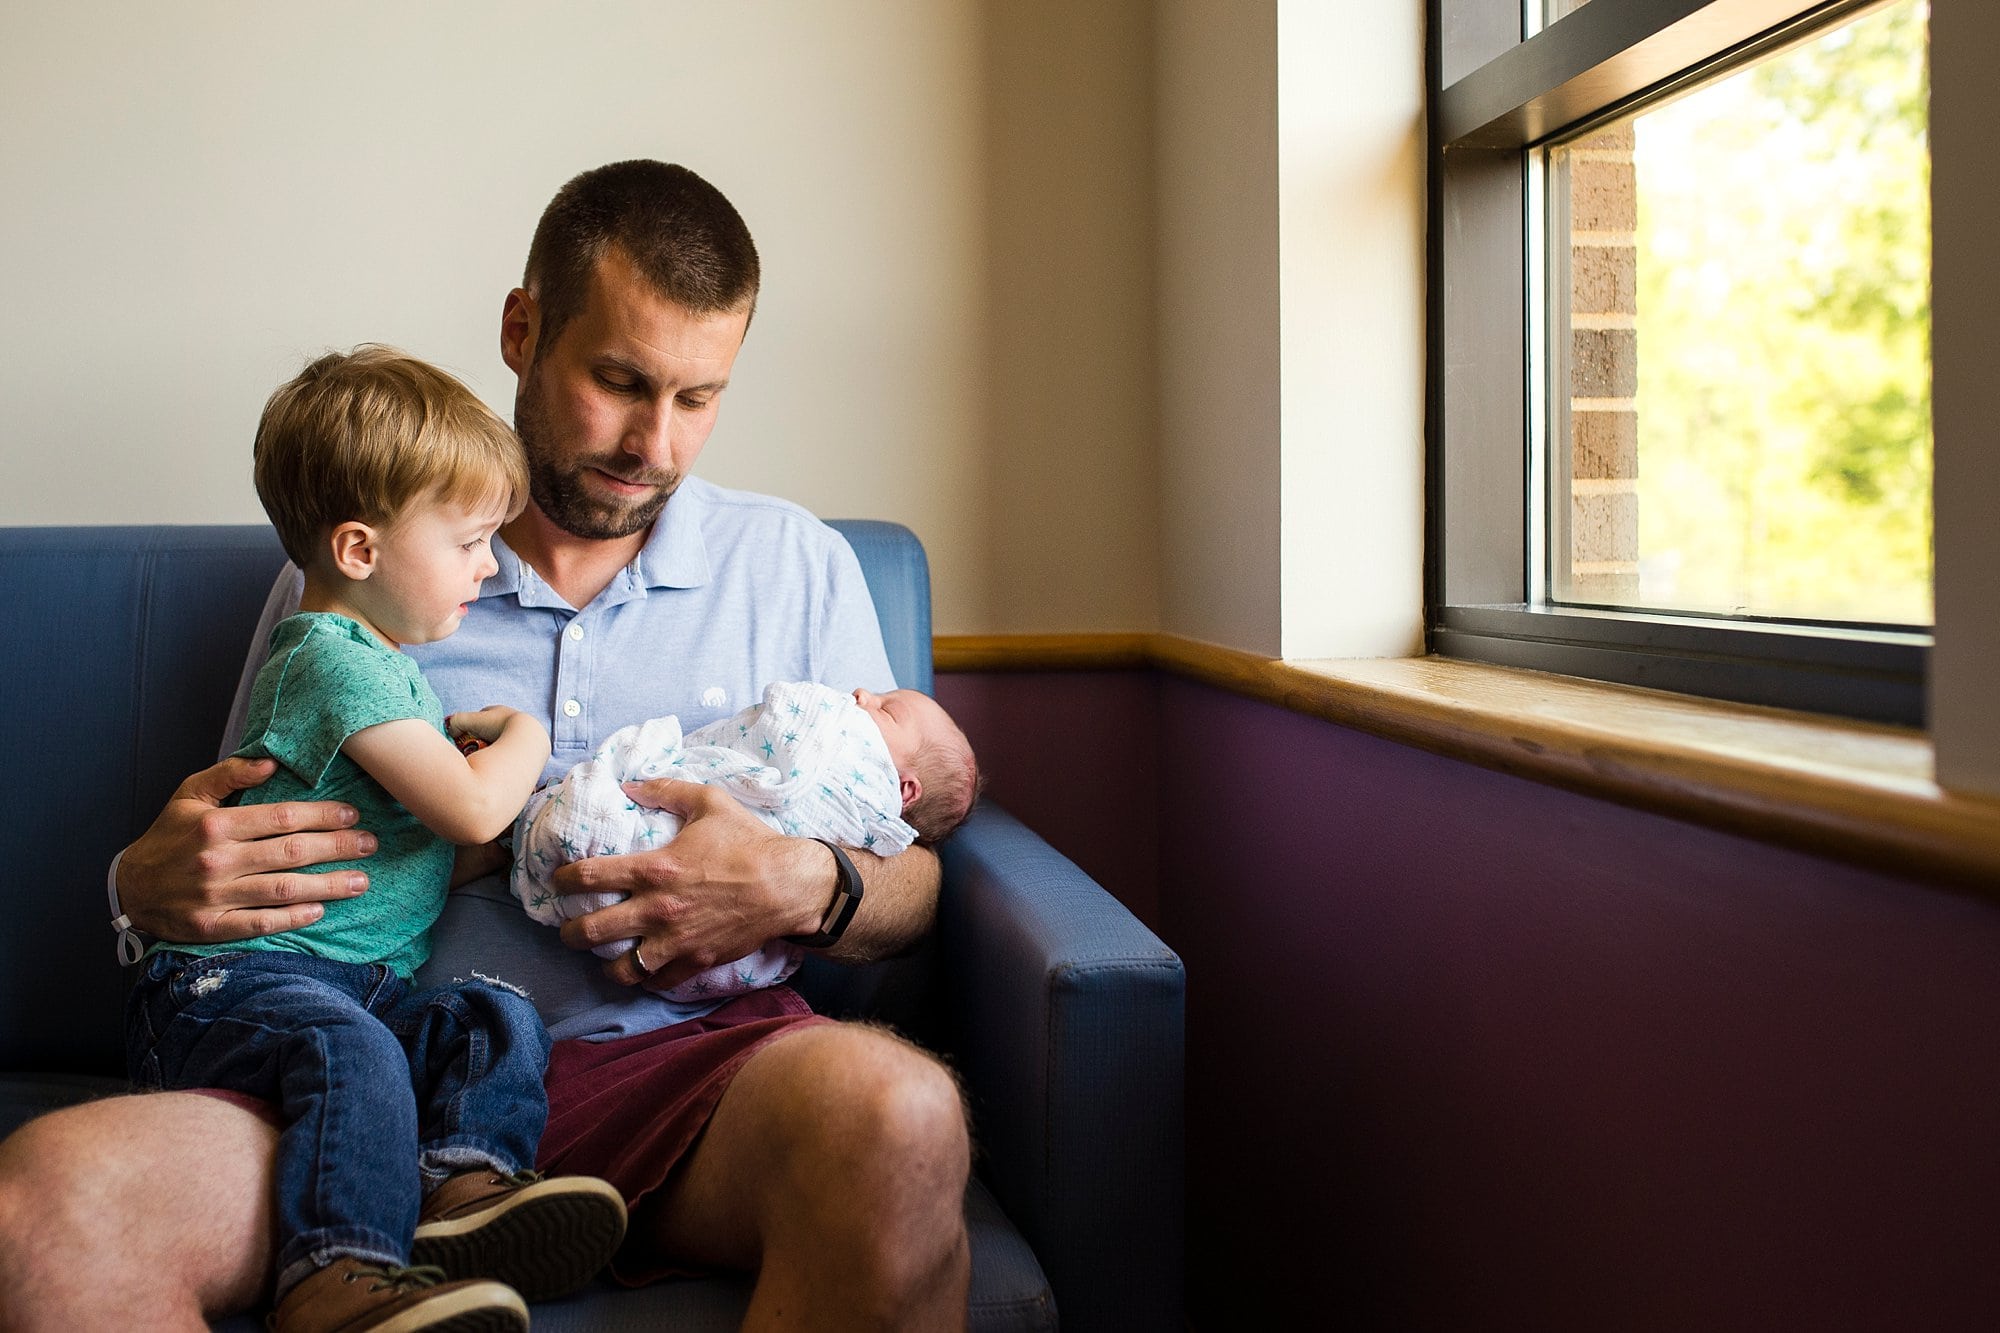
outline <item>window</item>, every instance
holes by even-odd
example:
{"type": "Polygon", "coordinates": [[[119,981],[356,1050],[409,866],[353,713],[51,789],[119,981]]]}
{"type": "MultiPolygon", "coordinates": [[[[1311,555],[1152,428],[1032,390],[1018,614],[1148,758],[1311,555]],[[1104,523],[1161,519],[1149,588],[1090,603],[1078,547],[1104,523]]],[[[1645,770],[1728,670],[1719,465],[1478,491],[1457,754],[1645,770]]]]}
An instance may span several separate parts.
{"type": "Polygon", "coordinates": [[[1704,694],[1915,724],[1922,719],[1931,614],[1929,203],[1925,0],[1549,0],[1548,26],[1524,39],[1520,0],[1433,0],[1431,639],[1440,653],[1704,694]]]}

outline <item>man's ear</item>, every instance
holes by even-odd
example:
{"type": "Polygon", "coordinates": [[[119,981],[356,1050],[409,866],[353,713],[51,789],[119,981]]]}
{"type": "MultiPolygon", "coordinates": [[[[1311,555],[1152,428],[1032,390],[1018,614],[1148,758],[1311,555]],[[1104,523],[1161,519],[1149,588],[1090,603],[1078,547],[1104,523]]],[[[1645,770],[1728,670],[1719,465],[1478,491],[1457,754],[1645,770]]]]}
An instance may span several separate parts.
{"type": "Polygon", "coordinates": [[[373,573],[377,552],[377,538],[373,528],[356,520],[336,525],[327,539],[333,566],[342,576],[355,581],[365,580],[373,573]]]}
{"type": "Polygon", "coordinates": [[[920,798],[923,789],[920,780],[913,774],[900,774],[900,791],[903,809],[906,810],[920,798]]]}
{"type": "Polygon", "coordinates": [[[514,288],[508,295],[503,306],[501,333],[501,352],[506,365],[519,376],[524,375],[532,363],[539,336],[541,313],[535,298],[523,288],[514,288]]]}

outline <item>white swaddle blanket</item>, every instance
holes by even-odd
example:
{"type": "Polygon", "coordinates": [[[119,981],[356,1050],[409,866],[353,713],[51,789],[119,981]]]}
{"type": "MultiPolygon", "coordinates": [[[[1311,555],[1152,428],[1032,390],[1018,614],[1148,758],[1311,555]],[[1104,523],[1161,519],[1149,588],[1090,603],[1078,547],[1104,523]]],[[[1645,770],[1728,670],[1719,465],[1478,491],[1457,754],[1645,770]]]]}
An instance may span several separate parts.
{"type": "MultiPolygon", "coordinates": [[[[589,759],[531,797],[517,822],[511,889],[533,919],[552,926],[621,900],[618,894],[557,895],[551,877],[565,863],[590,857],[644,851],[673,839],[683,823],[677,815],[638,806],[620,784],[668,777],[724,787],[770,826],[788,835],[816,837],[889,856],[904,849],[915,839],[915,830],[902,820],[899,777],[877,726],[850,696],[811,682],[770,684],[760,704],[683,736],[677,717],[660,717],[615,731],[589,759]]],[[[743,959],[713,967],[660,994],[677,1001],[692,1002],[772,986],[792,975],[804,953],[798,947],[776,940],[743,959]]],[[[596,953],[609,959],[632,948],[633,939],[597,945],[596,953]]]]}

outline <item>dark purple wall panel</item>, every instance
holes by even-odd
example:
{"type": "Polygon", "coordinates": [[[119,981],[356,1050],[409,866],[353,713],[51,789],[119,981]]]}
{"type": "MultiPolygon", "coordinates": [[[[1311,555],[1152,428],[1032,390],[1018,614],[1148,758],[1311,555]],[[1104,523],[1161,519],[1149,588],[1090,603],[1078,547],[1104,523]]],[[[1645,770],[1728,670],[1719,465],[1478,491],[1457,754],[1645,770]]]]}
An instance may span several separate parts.
{"type": "Polygon", "coordinates": [[[1196,1327],[1221,1330],[1264,1318],[1366,1327],[1593,1329],[1991,1327],[2000,1321],[2000,912],[1985,903],[1490,772],[1177,679],[1110,674],[940,678],[977,717],[997,795],[1118,892],[1101,868],[1129,857],[1160,877],[1148,918],[1189,964],[1189,1289],[1196,1327]],[[1134,812],[1129,826],[1062,812],[1100,803],[1107,786],[1064,740],[1142,731],[1156,726],[1156,815],[1134,812]],[[1160,835],[1153,860],[1130,843],[1148,827],[1160,835]]]}
{"type": "Polygon", "coordinates": [[[1243,782],[1162,791],[1162,827],[1206,831],[1166,866],[1162,932],[1189,964],[1190,1212],[1216,1277],[1190,1264],[1196,1309],[1223,1312],[1252,1273],[1297,1275],[1266,1286],[1273,1311],[1320,1306],[1384,1327],[1703,1328],[1983,1326],[2000,1312],[2000,912],[1963,898],[1485,771],[1182,681],[1162,688],[1162,769],[1242,774],[1243,782]]]}
{"type": "Polygon", "coordinates": [[[938,674],[935,695],[965,731],[988,778],[988,794],[1075,861],[1155,931],[1160,931],[1158,892],[1158,679],[1143,672],[1077,672],[1022,675],[991,673],[938,674]]]}

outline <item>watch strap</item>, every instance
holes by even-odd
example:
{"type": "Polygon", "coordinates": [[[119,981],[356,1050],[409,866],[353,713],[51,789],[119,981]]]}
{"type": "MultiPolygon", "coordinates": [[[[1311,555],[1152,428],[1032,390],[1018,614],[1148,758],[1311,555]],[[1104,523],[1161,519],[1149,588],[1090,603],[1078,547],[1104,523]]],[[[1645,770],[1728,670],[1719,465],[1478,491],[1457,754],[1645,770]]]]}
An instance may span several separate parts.
{"type": "Polygon", "coordinates": [[[844,849],[830,841],[814,838],[833,854],[836,864],[837,880],[834,896],[819,931],[813,934],[784,936],[787,942],[807,948],[826,948],[839,941],[856,913],[863,895],[863,883],[858,871],[844,849]]]}

